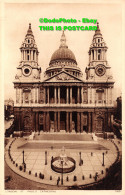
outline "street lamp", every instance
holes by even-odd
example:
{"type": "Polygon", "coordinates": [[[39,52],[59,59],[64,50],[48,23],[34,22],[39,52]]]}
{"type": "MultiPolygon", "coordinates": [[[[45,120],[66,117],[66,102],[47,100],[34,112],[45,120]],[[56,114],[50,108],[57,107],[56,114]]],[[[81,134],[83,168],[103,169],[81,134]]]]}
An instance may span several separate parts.
{"type": "Polygon", "coordinates": [[[45,151],[45,165],[47,165],[47,151],[45,151]]]}
{"type": "Polygon", "coordinates": [[[63,159],[61,162],[62,168],[62,172],[61,183],[63,186],[63,159]]]}
{"type": "Polygon", "coordinates": [[[80,161],[79,166],[81,166],[81,152],[79,152],[80,157],[80,161]]]}
{"type": "Polygon", "coordinates": [[[102,153],[103,157],[103,161],[102,166],[106,166],[104,164],[104,152],[102,153]]]}
{"type": "Polygon", "coordinates": [[[23,153],[23,164],[25,164],[24,157],[24,149],[22,153],[23,153]]]}

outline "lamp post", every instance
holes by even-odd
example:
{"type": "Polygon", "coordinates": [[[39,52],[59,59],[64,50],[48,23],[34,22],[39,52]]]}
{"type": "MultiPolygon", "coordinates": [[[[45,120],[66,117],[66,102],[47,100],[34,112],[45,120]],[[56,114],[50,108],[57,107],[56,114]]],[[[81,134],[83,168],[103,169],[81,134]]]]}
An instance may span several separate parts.
{"type": "Polygon", "coordinates": [[[63,160],[61,161],[62,167],[62,172],[61,183],[63,186],[63,160]]]}
{"type": "Polygon", "coordinates": [[[104,152],[102,153],[103,157],[103,161],[102,166],[106,166],[104,164],[104,152]]]}
{"type": "Polygon", "coordinates": [[[81,152],[79,152],[80,157],[80,161],[79,166],[81,166],[81,152]]]}
{"type": "Polygon", "coordinates": [[[45,165],[47,165],[47,151],[45,151],[45,165]]]}
{"type": "Polygon", "coordinates": [[[23,153],[23,164],[25,164],[24,159],[24,149],[22,153],[23,153]]]}

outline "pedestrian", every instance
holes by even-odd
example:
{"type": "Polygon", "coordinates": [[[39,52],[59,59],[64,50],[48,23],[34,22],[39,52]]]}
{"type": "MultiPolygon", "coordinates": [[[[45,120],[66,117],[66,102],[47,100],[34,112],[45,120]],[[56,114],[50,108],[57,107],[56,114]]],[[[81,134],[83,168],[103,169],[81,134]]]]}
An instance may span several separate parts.
{"type": "Polygon", "coordinates": [[[60,178],[58,176],[57,183],[57,187],[59,184],[60,178]]]}

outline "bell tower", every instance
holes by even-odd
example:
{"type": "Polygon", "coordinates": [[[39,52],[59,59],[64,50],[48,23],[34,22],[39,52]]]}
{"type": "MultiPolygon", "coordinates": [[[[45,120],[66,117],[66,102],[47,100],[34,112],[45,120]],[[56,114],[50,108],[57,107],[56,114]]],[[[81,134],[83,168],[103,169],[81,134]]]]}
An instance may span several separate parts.
{"type": "Polygon", "coordinates": [[[105,42],[103,38],[99,27],[99,23],[97,23],[97,29],[93,37],[92,44],[90,45],[89,52],[89,63],[87,68],[86,69],[86,78],[87,80],[96,81],[107,81],[107,79],[112,79],[112,74],[111,76],[110,71],[111,67],[108,65],[107,58],[106,56],[108,47],[107,47],[105,42]]]}
{"type": "Polygon", "coordinates": [[[37,46],[35,42],[34,36],[31,28],[31,24],[29,24],[29,27],[23,43],[22,44],[20,48],[21,54],[21,60],[19,66],[17,68],[18,71],[16,77],[15,75],[15,79],[23,81],[26,80],[36,80],[40,79],[41,68],[39,67],[38,62],[38,54],[39,54],[37,46]]]}

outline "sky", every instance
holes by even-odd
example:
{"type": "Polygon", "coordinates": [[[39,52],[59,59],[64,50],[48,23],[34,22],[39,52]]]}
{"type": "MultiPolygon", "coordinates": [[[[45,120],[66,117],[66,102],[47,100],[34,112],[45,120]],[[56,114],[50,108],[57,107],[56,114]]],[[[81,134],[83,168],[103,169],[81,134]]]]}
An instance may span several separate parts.
{"type": "MultiPolygon", "coordinates": [[[[15,99],[14,88],[13,83],[15,76],[17,72],[16,67],[18,66],[21,59],[20,47],[24,39],[28,29],[29,23],[31,23],[32,29],[39,52],[39,64],[42,69],[42,75],[49,65],[50,60],[52,55],[54,51],[58,49],[60,44],[61,31],[40,31],[39,26],[43,25],[39,22],[39,18],[46,18],[51,19],[56,18],[75,19],[80,20],[83,18],[93,19],[97,19],[104,39],[108,47],[107,55],[107,59],[112,71],[113,76],[115,83],[114,100],[116,97],[121,95],[122,79],[123,66],[122,65],[123,58],[122,53],[122,37],[122,8],[121,4],[88,4],[82,3],[78,4],[74,3],[67,4],[35,3],[6,3],[4,10],[4,44],[3,48],[4,50],[4,59],[3,63],[4,69],[4,98],[6,99],[10,98],[15,99]]],[[[78,65],[81,69],[85,79],[85,69],[88,65],[89,59],[88,53],[90,45],[92,42],[94,31],[65,31],[67,42],[68,47],[72,50],[75,55],[78,65]]],[[[80,25],[86,25],[83,23],[66,24],[71,26],[80,25]]],[[[45,24],[44,22],[43,26],[55,26],[51,23],[45,24]]],[[[56,26],[64,26],[64,23],[58,24],[57,22],[56,26]]]]}

